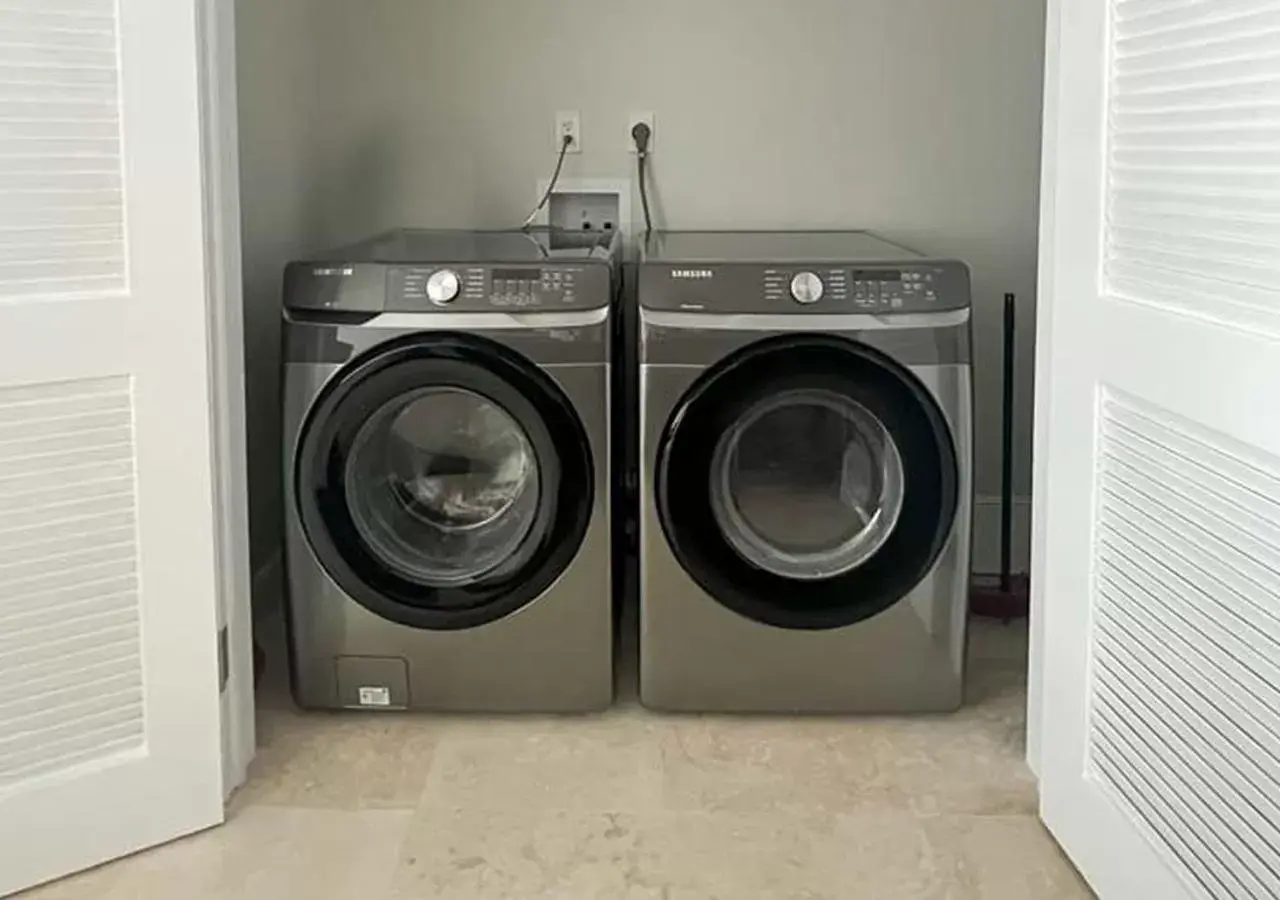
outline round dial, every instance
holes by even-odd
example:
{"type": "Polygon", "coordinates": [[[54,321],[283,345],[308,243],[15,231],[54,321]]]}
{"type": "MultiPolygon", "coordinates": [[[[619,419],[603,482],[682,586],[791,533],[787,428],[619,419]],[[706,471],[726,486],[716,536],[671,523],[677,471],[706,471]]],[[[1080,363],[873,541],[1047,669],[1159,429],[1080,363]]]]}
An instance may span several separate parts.
{"type": "Polygon", "coordinates": [[[430,301],[438,305],[443,305],[451,302],[458,296],[460,289],[460,281],[458,275],[453,270],[443,269],[432,273],[429,277],[426,284],[426,293],[430,301]]]}
{"type": "Polygon", "coordinates": [[[824,286],[820,277],[812,272],[800,272],[793,277],[791,284],[791,294],[795,301],[802,304],[810,304],[818,302],[824,294],[824,286]]]}

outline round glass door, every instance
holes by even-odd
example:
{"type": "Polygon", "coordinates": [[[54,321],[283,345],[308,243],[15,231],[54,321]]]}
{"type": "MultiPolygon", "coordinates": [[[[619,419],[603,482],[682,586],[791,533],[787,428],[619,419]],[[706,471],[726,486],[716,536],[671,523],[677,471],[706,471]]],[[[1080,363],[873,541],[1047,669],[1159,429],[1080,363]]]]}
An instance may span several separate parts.
{"type": "Polygon", "coordinates": [[[511,350],[481,337],[450,334],[424,334],[383,346],[348,365],[325,388],[312,406],[299,441],[294,482],[298,512],[312,553],[344,593],[378,615],[411,626],[442,630],[469,628],[502,618],[536,599],[559,578],[578,553],[588,531],[595,499],[595,471],[589,436],[566,394],[543,371],[511,350]]]}
{"type": "Polygon", "coordinates": [[[717,523],[731,545],[745,560],[768,572],[787,578],[818,580],[851,571],[875,554],[892,532],[902,511],[904,483],[901,455],[882,423],[857,402],[828,390],[804,389],[774,394],[752,405],[720,438],[712,460],[710,496],[717,523]]]}
{"type": "Polygon", "coordinates": [[[755,621],[779,627],[814,630],[843,627],[878,614],[899,602],[929,573],[952,532],[957,507],[959,473],[949,426],[936,401],[911,372],[880,352],[851,340],[817,335],[785,335],[753,343],[705,372],[676,404],[656,444],[653,466],[656,510],[669,548],[687,573],[715,601],[755,621]]]}
{"type": "Polygon", "coordinates": [[[358,432],[346,465],[345,493],[355,526],[364,541],[386,565],[408,580],[433,587],[467,584],[503,566],[520,566],[521,551],[537,521],[540,478],[539,463],[527,434],[507,412],[474,392],[450,387],[422,389],[391,401],[373,414],[358,432]]]}

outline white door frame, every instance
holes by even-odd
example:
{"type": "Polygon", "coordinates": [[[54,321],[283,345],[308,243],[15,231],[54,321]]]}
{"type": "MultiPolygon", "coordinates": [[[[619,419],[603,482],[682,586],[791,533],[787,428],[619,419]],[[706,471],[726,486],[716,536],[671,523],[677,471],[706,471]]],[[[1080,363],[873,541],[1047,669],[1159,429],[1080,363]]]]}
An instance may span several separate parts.
{"type": "Polygon", "coordinates": [[[1050,379],[1055,272],[1054,237],[1055,233],[1058,114],[1058,60],[1060,40],[1060,4],[1049,1],[1046,9],[1039,231],[1039,245],[1035,350],[1032,481],[1029,654],[1026,754],[1028,766],[1038,779],[1041,774],[1041,749],[1044,666],[1044,563],[1047,543],[1046,520],[1043,501],[1047,488],[1050,379]]]}
{"type": "Polygon", "coordinates": [[[245,781],[255,748],[254,715],[254,683],[247,481],[246,416],[235,37],[235,0],[199,0],[200,63],[203,105],[201,110],[206,232],[210,239],[206,248],[212,376],[210,406],[214,451],[215,508],[218,567],[219,626],[227,635],[223,641],[226,686],[222,696],[223,783],[226,796],[245,781]]]}

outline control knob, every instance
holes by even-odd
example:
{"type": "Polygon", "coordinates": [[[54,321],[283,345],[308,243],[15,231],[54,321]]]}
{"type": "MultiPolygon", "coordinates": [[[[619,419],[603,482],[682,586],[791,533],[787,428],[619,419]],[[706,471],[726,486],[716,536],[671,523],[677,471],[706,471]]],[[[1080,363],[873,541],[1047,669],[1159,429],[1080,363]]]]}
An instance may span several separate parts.
{"type": "Polygon", "coordinates": [[[437,305],[444,305],[450,303],[458,296],[460,289],[460,280],[456,272],[446,269],[442,269],[432,273],[426,283],[426,295],[431,302],[437,305]]]}
{"type": "Polygon", "coordinates": [[[791,295],[796,302],[807,305],[818,302],[824,294],[824,286],[820,277],[816,273],[806,271],[796,274],[791,282],[791,295]]]}

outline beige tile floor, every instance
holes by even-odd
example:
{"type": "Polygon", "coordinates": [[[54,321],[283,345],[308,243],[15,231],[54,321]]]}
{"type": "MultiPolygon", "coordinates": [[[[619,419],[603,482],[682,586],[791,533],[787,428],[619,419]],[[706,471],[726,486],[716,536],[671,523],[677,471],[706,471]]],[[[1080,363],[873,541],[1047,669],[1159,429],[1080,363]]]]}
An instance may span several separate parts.
{"type": "Polygon", "coordinates": [[[277,679],[269,679],[259,703],[260,752],[247,785],[234,797],[226,826],[32,892],[28,900],[87,898],[282,898],[384,900],[395,898],[591,898],[629,900],[952,898],[958,900],[1063,900],[1092,897],[1035,818],[1036,788],[1023,762],[1025,627],[978,623],[973,634],[969,702],[960,713],[946,717],[804,718],[662,717],[644,712],[627,696],[608,714],[583,718],[301,714],[293,709],[277,679]]]}

